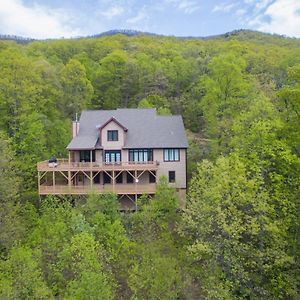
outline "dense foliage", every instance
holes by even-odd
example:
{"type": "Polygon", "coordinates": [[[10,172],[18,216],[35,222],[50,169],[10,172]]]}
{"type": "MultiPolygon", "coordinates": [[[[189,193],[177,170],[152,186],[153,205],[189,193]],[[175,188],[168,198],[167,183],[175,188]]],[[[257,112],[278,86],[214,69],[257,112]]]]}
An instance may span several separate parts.
{"type": "Polygon", "coordinates": [[[299,298],[300,209],[300,41],[243,32],[226,39],[221,37],[205,41],[145,36],[127,37],[121,35],[91,39],[34,42],[23,45],[8,41],[0,42],[0,299],[288,299],[299,298]],[[70,138],[71,118],[84,109],[113,109],[119,107],[156,107],[160,114],[182,114],[189,138],[188,162],[189,190],[186,207],[178,211],[178,199],[162,177],[155,199],[139,198],[139,212],[132,214],[121,214],[118,210],[115,195],[90,195],[87,200],[48,197],[39,201],[36,190],[36,163],[53,155],[63,157],[70,138]]]}

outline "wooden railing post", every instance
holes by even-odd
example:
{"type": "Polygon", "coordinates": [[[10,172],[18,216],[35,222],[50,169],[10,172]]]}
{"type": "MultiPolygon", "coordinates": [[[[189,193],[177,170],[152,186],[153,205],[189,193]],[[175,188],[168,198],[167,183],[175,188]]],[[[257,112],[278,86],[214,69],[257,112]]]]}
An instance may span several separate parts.
{"type": "Polygon", "coordinates": [[[40,196],[40,173],[38,170],[38,192],[40,196]]]}
{"type": "Polygon", "coordinates": [[[53,193],[55,193],[55,171],[53,171],[53,193]]]}
{"type": "Polygon", "coordinates": [[[137,185],[138,181],[137,174],[137,169],[135,169],[135,208],[137,212],[137,185]]]}
{"type": "Polygon", "coordinates": [[[112,174],[113,188],[113,194],[115,191],[115,172],[113,169],[112,174]]]}
{"type": "Polygon", "coordinates": [[[92,190],[93,186],[93,175],[92,171],[93,165],[93,160],[92,155],[93,153],[91,149],[90,152],[90,187],[92,190]]]}
{"type": "Polygon", "coordinates": [[[70,170],[71,164],[71,155],[69,150],[68,165],[69,163],[68,168],[68,183],[69,191],[71,191],[71,168],[70,170]]]}

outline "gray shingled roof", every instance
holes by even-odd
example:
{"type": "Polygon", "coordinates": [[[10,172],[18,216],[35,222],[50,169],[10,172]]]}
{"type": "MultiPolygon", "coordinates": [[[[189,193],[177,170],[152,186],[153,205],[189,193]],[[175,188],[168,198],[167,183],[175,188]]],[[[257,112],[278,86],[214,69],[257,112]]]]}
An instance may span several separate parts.
{"type": "Polygon", "coordinates": [[[113,117],[120,123],[128,129],[124,148],[187,148],[188,145],[183,123],[181,116],[162,116],[156,114],[156,109],[118,109],[114,110],[101,110],[83,111],[80,118],[80,127],[78,135],[74,138],[68,146],[68,150],[102,148],[98,146],[99,129],[98,128],[113,117]]]}

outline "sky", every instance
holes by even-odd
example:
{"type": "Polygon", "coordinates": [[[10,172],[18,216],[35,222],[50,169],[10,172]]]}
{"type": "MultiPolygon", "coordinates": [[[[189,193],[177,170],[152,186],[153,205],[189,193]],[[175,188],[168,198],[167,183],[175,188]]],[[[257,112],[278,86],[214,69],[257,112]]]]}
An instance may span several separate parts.
{"type": "Polygon", "coordinates": [[[231,31],[235,29],[250,29],[300,38],[300,0],[138,0],[28,0],[0,0],[0,34],[7,34],[40,39],[49,38],[65,38],[91,35],[114,29],[130,29],[166,35],[183,36],[207,36],[219,34],[231,31]]]}

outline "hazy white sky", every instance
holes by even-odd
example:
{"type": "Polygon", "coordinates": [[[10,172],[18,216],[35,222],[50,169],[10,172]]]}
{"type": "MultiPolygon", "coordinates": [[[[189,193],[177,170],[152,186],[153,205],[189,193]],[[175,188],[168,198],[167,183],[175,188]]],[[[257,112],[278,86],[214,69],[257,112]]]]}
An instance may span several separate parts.
{"type": "Polygon", "coordinates": [[[222,33],[241,28],[258,30],[273,33],[283,34],[289,36],[300,37],[300,0],[192,0],[92,0],[0,0],[0,33],[5,34],[19,35],[27,37],[40,38],[47,38],[68,37],[94,34],[113,29],[132,29],[168,35],[185,36],[205,36],[222,33]]]}

